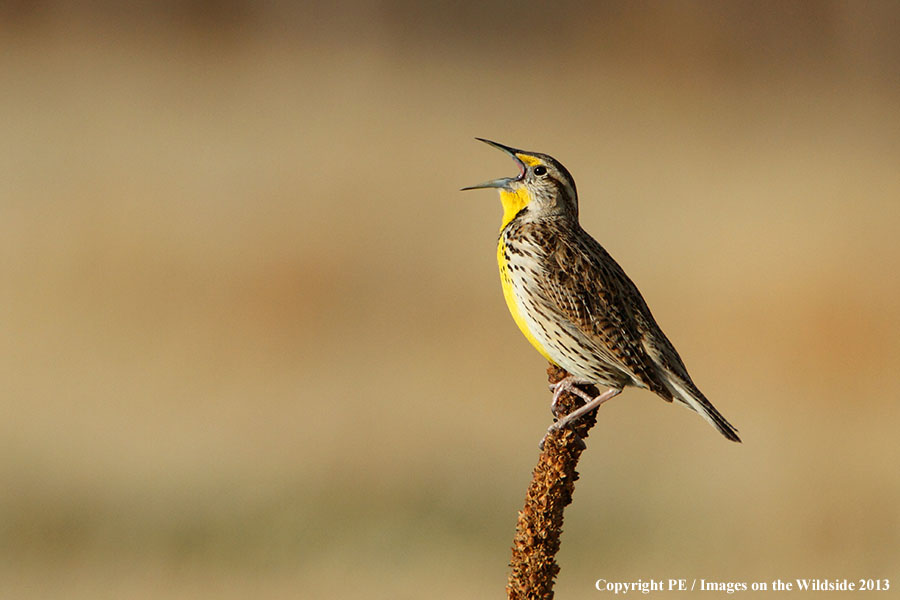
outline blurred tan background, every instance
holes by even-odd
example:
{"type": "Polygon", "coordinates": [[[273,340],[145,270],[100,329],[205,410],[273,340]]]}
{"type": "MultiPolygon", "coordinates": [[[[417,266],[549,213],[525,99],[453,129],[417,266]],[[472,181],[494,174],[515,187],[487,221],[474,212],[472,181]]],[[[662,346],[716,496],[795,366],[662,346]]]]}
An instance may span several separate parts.
{"type": "Polygon", "coordinates": [[[512,160],[472,139],[476,135],[557,156],[578,179],[583,223],[629,271],[706,394],[741,431],[745,444],[728,444],[698,416],[633,389],[605,407],[588,444],[563,540],[558,598],[600,598],[593,581],[680,577],[745,582],[800,578],[888,578],[900,590],[900,335],[900,4],[886,2],[497,3],[350,2],[340,7],[240,0],[146,3],[45,1],[0,4],[0,483],[0,598],[502,598],[515,520],[549,415],[544,363],[522,338],[505,310],[494,262],[500,207],[496,194],[457,188],[515,172],[512,160]]]}

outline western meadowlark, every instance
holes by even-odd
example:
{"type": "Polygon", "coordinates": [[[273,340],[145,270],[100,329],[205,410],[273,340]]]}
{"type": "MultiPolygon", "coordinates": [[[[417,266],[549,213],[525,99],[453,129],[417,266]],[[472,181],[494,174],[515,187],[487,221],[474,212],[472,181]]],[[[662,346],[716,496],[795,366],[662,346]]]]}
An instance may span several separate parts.
{"type": "Polygon", "coordinates": [[[676,400],[697,412],[730,440],[740,442],[737,432],[696,387],[677,351],[657,324],[637,287],[604,248],[579,225],[576,185],[568,170],[554,158],[544,154],[520,150],[480,138],[475,138],[509,154],[519,166],[519,176],[493,180],[463,189],[498,188],[504,210],[497,252],[502,287],[509,310],[526,339],[549,361],[566,370],[570,375],[552,387],[554,392],[551,408],[555,416],[559,396],[565,389],[582,397],[587,404],[552,424],[547,432],[564,427],[618,394],[627,386],[647,388],[669,402],[676,400]],[[576,387],[580,384],[597,384],[610,389],[594,398],[576,387]]]}

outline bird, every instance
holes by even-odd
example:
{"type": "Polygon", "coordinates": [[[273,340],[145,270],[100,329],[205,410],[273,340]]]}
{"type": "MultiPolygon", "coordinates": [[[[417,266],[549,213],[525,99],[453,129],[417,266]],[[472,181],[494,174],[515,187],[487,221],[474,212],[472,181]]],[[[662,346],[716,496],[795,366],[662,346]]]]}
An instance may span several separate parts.
{"type": "Polygon", "coordinates": [[[553,392],[551,411],[556,418],[547,433],[567,427],[629,387],[648,389],[666,401],[679,403],[698,413],[730,441],[740,442],[737,429],[718,411],[693,382],[680,355],[655,320],[639,289],[609,253],[580,225],[576,184],[570,172],[557,160],[546,154],[518,149],[482,138],[475,138],[510,155],[518,165],[519,175],[494,179],[461,190],[498,189],[503,210],[497,253],[502,288],[508,309],[522,334],[543,357],[569,374],[550,388],[553,392]],[[561,417],[556,413],[559,396],[568,390],[586,401],[580,408],[561,417]],[[577,386],[590,384],[605,387],[605,391],[593,397],[577,386]]]}

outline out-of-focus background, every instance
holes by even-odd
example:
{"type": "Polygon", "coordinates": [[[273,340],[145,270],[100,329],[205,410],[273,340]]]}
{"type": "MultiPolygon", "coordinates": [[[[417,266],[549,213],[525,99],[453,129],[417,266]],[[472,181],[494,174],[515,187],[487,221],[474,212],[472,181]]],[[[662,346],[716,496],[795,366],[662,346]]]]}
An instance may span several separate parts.
{"type": "Polygon", "coordinates": [[[677,577],[746,582],[801,578],[888,578],[900,589],[900,334],[900,5],[893,2],[475,3],[353,2],[335,5],[237,0],[149,3],[47,1],[3,3],[0,13],[0,598],[473,598],[502,596],[515,520],[549,415],[544,362],[522,338],[505,310],[494,262],[500,207],[491,191],[458,193],[458,187],[516,172],[512,160],[472,139],[476,135],[557,156],[578,179],[583,222],[634,278],[700,386],[742,433],[745,444],[729,444],[695,414],[633,389],[605,407],[588,444],[560,555],[559,598],[597,598],[594,582],[677,577]]]}

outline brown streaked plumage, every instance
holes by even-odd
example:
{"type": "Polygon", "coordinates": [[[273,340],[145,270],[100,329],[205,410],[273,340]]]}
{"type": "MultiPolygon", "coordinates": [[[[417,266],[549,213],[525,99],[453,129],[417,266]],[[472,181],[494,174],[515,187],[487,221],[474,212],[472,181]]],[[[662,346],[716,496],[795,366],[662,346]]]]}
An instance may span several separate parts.
{"type": "Polygon", "coordinates": [[[498,246],[498,260],[504,292],[512,316],[526,337],[547,359],[569,372],[571,376],[555,387],[554,403],[564,388],[580,394],[588,401],[584,408],[556,422],[550,429],[560,428],[618,394],[625,386],[646,387],[667,401],[677,400],[700,414],[730,440],[740,441],[735,428],[719,413],[694,384],[680,356],[656,322],[637,287],[604,248],[579,225],[575,180],[560,163],[548,155],[518,150],[485,140],[481,140],[510,154],[519,163],[519,176],[499,179],[465,189],[499,188],[504,214],[498,246]],[[579,382],[607,386],[611,390],[592,399],[575,387],[579,382]]]}

